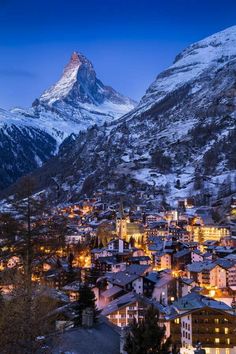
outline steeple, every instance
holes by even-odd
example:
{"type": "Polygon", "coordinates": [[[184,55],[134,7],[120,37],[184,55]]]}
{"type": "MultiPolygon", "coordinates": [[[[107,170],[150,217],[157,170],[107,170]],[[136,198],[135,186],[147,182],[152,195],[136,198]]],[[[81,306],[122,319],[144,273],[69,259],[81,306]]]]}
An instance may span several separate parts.
{"type": "Polygon", "coordinates": [[[119,238],[124,239],[126,238],[127,232],[127,222],[124,211],[123,207],[123,203],[121,198],[120,201],[120,203],[118,216],[116,222],[117,226],[116,224],[117,233],[119,237],[119,238]]]}
{"type": "Polygon", "coordinates": [[[120,214],[120,218],[123,219],[125,215],[124,216],[123,202],[121,197],[120,202],[119,210],[120,214]]]}

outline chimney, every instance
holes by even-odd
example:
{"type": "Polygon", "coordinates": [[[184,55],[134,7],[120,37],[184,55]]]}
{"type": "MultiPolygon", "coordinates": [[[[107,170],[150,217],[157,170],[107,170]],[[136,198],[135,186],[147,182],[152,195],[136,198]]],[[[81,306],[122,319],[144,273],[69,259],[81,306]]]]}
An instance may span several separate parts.
{"type": "Polygon", "coordinates": [[[82,315],[82,326],[84,327],[91,328],[93,326],[94,318],[94,313],[92,308],[85,308],[87,309],[83,310],[82,315]]]}

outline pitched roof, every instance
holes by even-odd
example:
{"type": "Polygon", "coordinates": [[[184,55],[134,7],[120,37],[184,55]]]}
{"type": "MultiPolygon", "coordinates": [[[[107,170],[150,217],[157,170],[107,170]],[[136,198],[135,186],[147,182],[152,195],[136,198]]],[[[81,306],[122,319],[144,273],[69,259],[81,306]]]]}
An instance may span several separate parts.
{"type": "Polygon", "coordinates": [[[121,287],[126,285],[143,276],[147,273],[150,267],[149,265],[130,264],[132,265],[127,266],[125,270],[110,274],[107,274],[107,280],[111,283],[115,285],[121,286],[121,287]]]}
{"type": "Polygon", "coordinates": [[[74,281],[66,285],[62,288],[62,290],[67,291],[79,291],[81,284],[81,282],[79,281],[74,281]]]}
{"type": "Polygon", "coordinates": [[[131,257],[130,256],[129,261],[133,262],[131,261],[150,261],[151,260],[149,256],[133,256],[135,257],[131,257]]]}
{"type": "Polygon", "coordinates": [[[210,270],[217,266],[218,265],[213,262],[208,261],[205,261],[201,262],[194,262],[190,264],[187,265],[187,270],[191,272],[194,272],[199,273],[206,270],[210,270]]]}
{"type": "Polygon", "coordinates": [[[145,273],[147,273],[150,267],[149,265],[142,265],[136,264],[132,264],[130,265],[126,268],[126,272],[127,272],[131,274],[145,275],[145,273]]]}
{"type": "Polygon", "coordinates": [[[106,316],[124,307],[132,304],[137,301],[144,304],[148,305],[152,305],[156,307],[160,312],[163,312],[164,310],[162,305],[155,301],[147,298],[144,296],[139,295],[133,292],[130,292],[116,299],[111,302],[102,310],[101,314],[105,316],[106,316]]]}
{"type": "Polygon", "coordinates": [[[232,261],[234,260],[232,260],[221,258],[218,259],[214,262],[219,265],[221,267],[225,269],[229,269],[233,267],[236,263],[236,260],[232,261]]]}
{"type": "Polygon", "coordinates": [[[200,308],[209,307],[216,310],[231,311],[232,311],[232,308],[225,303],[221,301],[218,301],[195,292],[192,292],[174,302],[172,305],[174,309],[178,312],[193,310],[200,309],[200,308]]]}
{"type": "Polygon", "coordinates": [[[174,254],[174,258],[178,258],[177,259],[190,254],[191,252],[191,251],[187,249],[182,249],[184,250],[179,251],[174,254]]]}
{"type": "Polygon", "coordinates": [[[184,283],[188,285],[191,285],[194,281],[195,280],[191,278],[187,278],[183,277],[184,278],[180,278],[180,280],[183,284],[184,283]]]}
{"type": "Polygon", "coordinates": [[[53,349],[53,353],[62,353],[91,354],[102,354],[106,353],[113,354],[120,354],[120,335],[118,330],[107,321],[102,321],[104,322],[98,324],[91,328],[78,328],[69,330],[64,333],[59,335],[59,340],[56,340],[57,345],[53,349]]]}
{"type": "Polygon", "coordinates": [[[119,286],[112,286],[112,287],[108,289],[101,293],[101,296],[106,297],[110,297],[119,293],[123,291],[119,286]]]}
{"type": "Polygon", "coordinates": [[[106,256],[104,257],[99,257],[96,261],[96,262],[101,263],[105,263],[111,265],[119,263],[117,260],[118,259],[114,256],[106,256]]]}
{"type": "Polygon", "coordinates": [[[140,277],[140,275],[127,273],[126,271],[120,271],[122,272],[112,273],[112,274],[107,276],[107,280],[112,284],[117,285],[122,287],[132,282],[140,277]]]}

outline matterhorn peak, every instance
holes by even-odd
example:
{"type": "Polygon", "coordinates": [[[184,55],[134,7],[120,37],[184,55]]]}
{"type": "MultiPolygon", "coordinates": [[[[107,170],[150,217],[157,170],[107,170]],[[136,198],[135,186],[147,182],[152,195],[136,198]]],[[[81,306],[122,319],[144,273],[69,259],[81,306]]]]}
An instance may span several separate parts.
{"type": "Polygon", "coordinates": [[[65,70],[67,67],[74,66],[80,66],[82,63],[82,54],[81,56],[78,52],[74,51],[71,56],[69,61],[66,67],[65,66],[65,70]]]}
{"type": "MultiPolygon", "coordinates": [[[[70,105],[73,109],[76,108],[84,109],[84,104],[92,105],[96,107],[101,106],[101,104],[106,104],[107,109],[112,112],[114,110],[122,111],[122,113],[118,113],[119,116],[134,108],[135,103],[128,98],[124,97],[108,86],[106,86],[97,78],[96,73],[92,64],[84,55],[78,52],[74,51],[71,56],[69,61],[65,68],[61,77],[57,83],[43,93],[43,94],[38,101],[49,106],[56,106],[61,109],[60,105],[65,103],[70,105]]],[[[93,112],[95,107],[90,107],[93,112]]],[[[115,116],[111,112],[111,117],[115,116]]]]}
{"type": "Polygon", "coordinates": [[[70,59],[69,63],[66,66],[64,71],[65,71],[69,68],[74,67],[80,67],[82,65],[86,65],[92,69],[93,69],[92,63],[82,54],[76,51],[74,51],[71,56],[70,59]]]}
{"type": "Polygon", "coordinates": [[[82,87],[86,86],[90,82],[94,83],[96,79],[96,74],[93,67],[92,63],[82,54],[78,52],[74,51],[72,54],[68,63],[65,67],[62,75],[58,82],[42,94],[39,101],[51,105],[59,101],[66,99],[73,90],[74,89],[78,91],[82,87]]]}
{"type": "Polygon", "coordinates": [[[86,58],[80,54],[76,52],[73,52],[69,62],[68,63],[65,67],[62,75],[58,82],[50,88],[44,92],[40,98],[40,101],[46,103],[50,105],[59,100],[61,100],[65,98],[69,93],[73,86],[77,80],[77,77],[78,71],[81,66],[85,61],[86,58]]]}
{"type": "Polygon", "coordinates": [[[79,60],[79,56],[78,52],[74,51],[72,54],[71,58],[71,62],[77,62],[79,60]]]}

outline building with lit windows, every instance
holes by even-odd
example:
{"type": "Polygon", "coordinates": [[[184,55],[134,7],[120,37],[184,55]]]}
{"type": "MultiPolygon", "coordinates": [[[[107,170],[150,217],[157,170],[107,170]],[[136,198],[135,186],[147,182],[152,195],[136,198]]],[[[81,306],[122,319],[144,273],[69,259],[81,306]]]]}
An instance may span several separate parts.
{"type": "Polygon", "coordinates": [[[236,314],[232,307],[229,306],[224,303],[193,292],[181,298],[173,303],[169,318],[170,332],[172,337],[172,341],[178,345],[181,349],[181,354],[194,354],[197,347],[200,343],[206,354],[236,354],[236,337],[235,333],[236,323],[236,314]]]}
{"type": "Polygon", "coordinates": [[[227,270],[220,265],[216,262],[206,261],[202,262],[198,262],[192,263],[187,265],[186,269],[188,278],[191,278],[195,280],[200,286],[207,287],[225,288],[227,285],[227,270]]]}
{"type": "Polygon", "coordinates": [[[222,238],[230,236],[230,229],[226,227],[222,226],[208,225],[203,225],[198,224],[194,225],[189,225],[187,226],[187,230],[192,234],[193,240],[193,241],[197,242],[202,243],[208,240],[220,241],[222,238]]]}
{"type": "Polygon", "coordinates": [[[128,243],[132,238],[134,241],[136,246],[144,243],[146,239],[146,234],[142,225],[142,224],[134,222],[130,222],[130,218],[124,214],[123,208],[122,205],[121,205],[119,214],[118,212],[116,218],[116,233],[119,237],[120,238],[127,241],[128,243]]]}
{"type": "Polygon", "coordinates": [[[107,319],[115,325],[119,327],[125,327],[129,325],[135,318],[137,322],[144,318],[145,311],[148,307],[152,305],[156,307],[160,312],[160,316],[162,313],[163,307],[157,302],[132,292],[130,292],[116,299],[111,302],[105,307],[103,309],[101,313],[102,315],[107,317],[107,319]]]}

